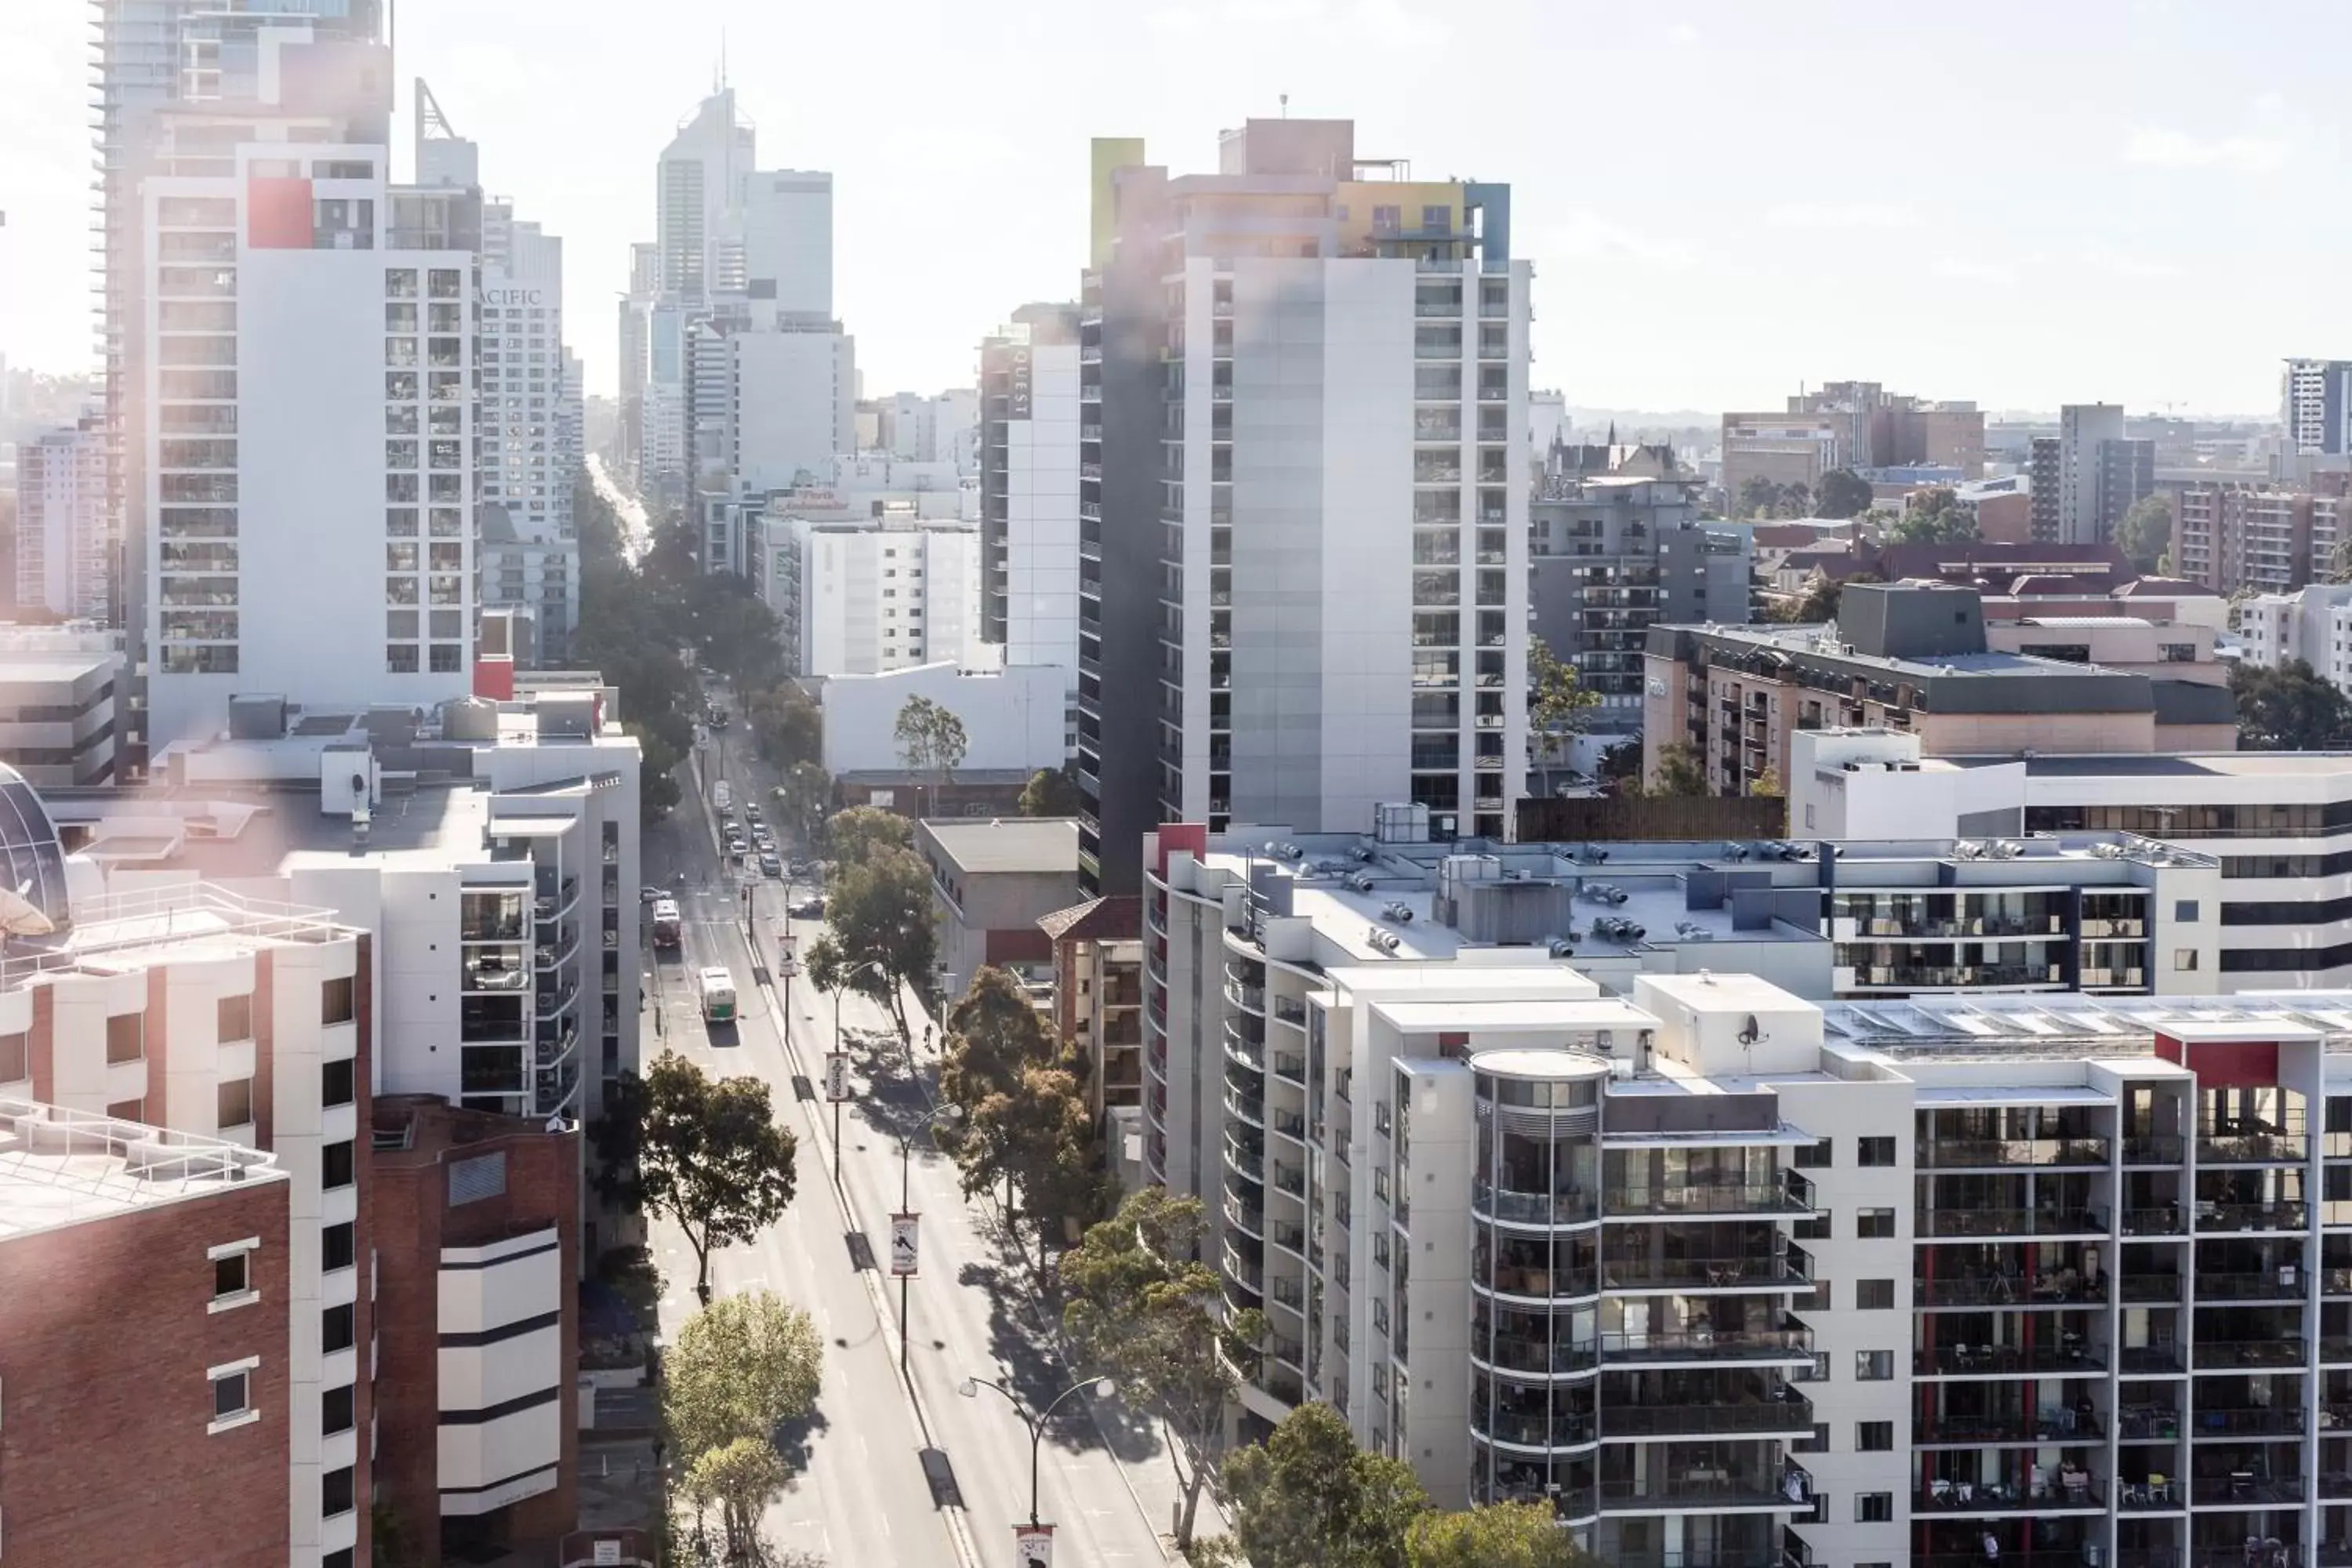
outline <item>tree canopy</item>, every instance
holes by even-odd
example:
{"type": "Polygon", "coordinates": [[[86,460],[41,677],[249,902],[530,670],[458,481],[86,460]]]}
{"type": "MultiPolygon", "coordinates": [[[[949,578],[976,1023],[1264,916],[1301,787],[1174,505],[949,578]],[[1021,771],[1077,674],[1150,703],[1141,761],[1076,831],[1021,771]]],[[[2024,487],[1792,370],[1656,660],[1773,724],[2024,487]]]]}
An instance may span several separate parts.
{"type": "Polygon", "coordinates": [[[2133,504],[2117,521],[2114,536],[2115,543],[2141,573],[2154,574],[2162,569],[2170,550],[2173,529],[2173,506],[2168,494],[2149,494],[2133,504]]]}
{"type": "Polygon", "coordinates": [[[1088,1228],[1081,1245],[1062,1258],[1059,1273],[1066,1294],[1064,1329],[1086,1363],[1118,1379],[1123,1397],[1150,1412],[1166,1429],[1182,1497],[1175,1536],[1180,1551],[1191,1547],[1199,1499],[1224,1444],[1226,1405],[1237,1392],[1233,1366],[1254,1367],[1267,1328],[1264,1314],[1254,1308],[1228,1313],[1223,1309],[1215,1268],[1196,1259],[1205,1231],[1200,1201],[1149,1187],[1129,1194],[1115,1215],[1088,1228]]]}
{"type": "MultiPolygon", "coordinates": [[[[822,990],[835,991],[845,984],[888,1007],[902,1041],[912,1042],[903,988],[928,984],[938,951],[930,873],[913,850],[861,837],[858,858],[843,861],[836,838],[836,858],[826,903],[827,930],[811,947],[805,958],[811,980],[822,990]]],[[[844,812],[833,819],[835,831],[854,812],[844,812]]]]}
{"type": "Polygon", "coordinates": [[[1711,794],[1705,773],[1704,760],[1696,747],[1687,741],[1675,741],[1660,747],[1650,782],[1648,793],[1666,796],[1697,796],[1711,794]]]}
{"type": "Polygon", "coordinates": [[[1855,517],[1873,504],[1874,493],[1871,484],[1848,467],[1826,471],[1819,482],[1815,500],[1815,513],[1822,518],[1842,520],[1855,517]]]}
{"type": "Polygon", "coordinates": [[[976,1195],[1003,1180],[1007,1187],[1009,1217],[1016,1191],[1045,1235],[1055,1222],[1095,1220],[1106,1189],[1095,1158],[1090,1111],[1084,1087],[1089,1065],[1082,1048],[1056,1044],[1017,977],[997,966],[980,969],[950,1016],[940,1077],[942,1095],[966,1113],[961,1124],[942,1138],[959,1162],[967,1195],[976,1195]]]}
{"type": "Polygon", "coordinates": [[[917,694],[907,699],[897,717],[893,731],[902,763],[912,773],[936,774],[940,784],[951,783],[954,772],[961,764],[968,750],[968,738],[961,719],[948,707],[917,694]]]}
{"type": "Polygon", "coordinates": [[[1084,805],[1073,763],[1065,763],[1060,768],[1038,770],[1026,783],[1015,808],[1022,816],[1035,818],[1076,816],[1084,805]]]}
{"type": "Polygon", "coordinates": [[[1410,1568],[1600,1568],[1594,1560],[1576,1549],[1571,1536],[1560,1527],[1556,1510],[1548,1503],[1531,1501],[1482,1506],[1461,1511],[1428,1511],[1415,1517],[1406,1532],[1406,1552],[1410,1568]]]}
{"type": "Polygon", "coordinates": [[[684,1478],[684,1491],[698,1508],[719,1508],[732,1561],[743,1561],[758,1539],[760,1516],[789,1479],[789,1468],[772,1439],[776,1427],[803,1416],[813,1408],[822,1384],[823,1341],[810,1315],[765,1289],[719,1299],[686,1321],[664,1359],[662,1394],[664,1422],[684,1478]]]}
{"type": "Polygon", "coordinates": [[[1962,504],[1951,487],[1935,487],[1911,494],[1901,515],[1885,529],[1885,541],[1891,543],[1948,543],[1967,542],[1979,537],[1978,522],[1973,511],[1962,504]]]}
{"type": "Polygon", "coordinates": [[[1576,666],[1556,658],[1541,637],[1532,634],[1528,637],[1527,653],[1529,717],[1539,755],[1547,759],[1555,754],[1567,736],[1578,729],[1601,700],[1599,693],[1581,686],[1576,666]]]}
{"type": "Polygon", "coordinates": [[[1223,1469],[1223,1489],[1230,1500],[1234,1542],[1255,1568],[1408,1568],[1406,1532],[1429,1502],[1409,1463],[1359,1449],[1344,1417],[1327,1404],[1310,1402],[1299,1405],[1263,1444],[1245,1447],[1229,1456],[1223,1469]]]}
{"type": "Polygon", "coordinates": [[[2239,719],[2241,746],[2251,751],[2313,751],[2341,747],[2352,741],[2352,700],[2304,660],[2294,658],[2273,669],[2240,663],[2231,667],[2229,685],[2239,719]]]}
{"type": "Polygon", "coordinates": [[[834,815],[827,826],[826,841],[830,856],[837,868],[864,863],[883,848],[912,850],[913,830],[909,820],[880,807],[862,805],[850,807],[834,815]]]}
{"type": "Polygon", "coordinates": [[[708,1299],[710,1254],[720,1247],[751,1239],[779,1218],[795,1194],[795,1142],[793,1133],[773,1118],[769,1085],[748,1076],[714,1080],[677,1052],[665,1050],[644,1078],[644,1116],[637,1151],[637,1184],[646,1206],[676,1218],[696,1252],[698,1265],[697,1290],[708,1299]]]}

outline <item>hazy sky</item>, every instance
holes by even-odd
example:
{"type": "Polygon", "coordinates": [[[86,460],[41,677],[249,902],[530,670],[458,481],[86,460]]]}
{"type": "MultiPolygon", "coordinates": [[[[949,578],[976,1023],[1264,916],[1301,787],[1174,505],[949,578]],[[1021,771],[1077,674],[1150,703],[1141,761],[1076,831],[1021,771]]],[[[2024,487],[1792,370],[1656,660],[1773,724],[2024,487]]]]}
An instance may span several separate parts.
{"type": "MultiPolygon", "coordinates": [[[[2352,274],[2344,75],[2352,10],[2338,0],[1817,0],[1803,6],[1547,0],[1016,0],[1011,5],[738,0],[395,0],[400,70],[426,78],[458,132],[480,142],[485,184],[566,240],[568,333],[597,391],[614,383],[614,310],[631,239],[650,237],[655,156],[710,84],[721,38],[764,165],[826,169],[836,175],[836,294],[870,394],[970,383],[978,338],[1023,300],[1071,296],[1085,246],[1087,138],[1133,133],[1178,172],[1213,168],[1217,129],[1277,111],[1355,118],[1362,154],[1409,157],[1421,176],[1471,175],[1514,184],[1516,247],[1537,263],[1536,380],[1580,404],[1651,407],[1772,406],[1800,383],[1853,377],[2002,409],[2102,399],[2198,411],[2273,411],[2283,355],[2352,353],[2340,280],[2352,274]]],[[[0,0],[0,351],[15,363],[72,370],[89,363],[87,5],[80,0],[0,0]]],[[[407,170],[408,94],[403,88],[396,169],[407,170]]]]}

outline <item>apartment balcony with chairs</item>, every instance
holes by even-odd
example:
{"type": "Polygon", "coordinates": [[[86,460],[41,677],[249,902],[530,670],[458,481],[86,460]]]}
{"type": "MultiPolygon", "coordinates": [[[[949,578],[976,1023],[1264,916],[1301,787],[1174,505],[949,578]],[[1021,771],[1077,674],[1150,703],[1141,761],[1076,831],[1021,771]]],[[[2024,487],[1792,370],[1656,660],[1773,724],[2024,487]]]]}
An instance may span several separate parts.
{"type": "Polygon", "coordinates": [[[1710,1370],[1699,1371],[1605,1372],[1601,1384],[1601,1438],[1605,1441],[1652,1441],[1738,1436],[1810,1436],[1814,1406],[1800,1389],[1769,1372],[1710,1370]]]}
{"type": "Polygon", "coordinates": [[[1958,1343],[1914,1351],[1914,1374],[1924,1378],[1968,1378],[2033,1376],[2085,1377],[2101,1374],[2107,1365],[2103,1349],[2087,1343],[2080,1333],[2070,1333],[2058,1343],[2042,1345],[1958,1343]]]}
{"type": "Polygon", "coordinates": [[[1796,1511],[1811,1507],[1811,1487],[1807,1473],[1780,1457],[1777,1443],[1733,1441],[1603,1447],[1600,1474],[1601,1504],[1603,1513],[1682,1512],[1748,1510],[1796,1511]]]}
{"type": "Polygon", "coordinates": [[[1922,1309],[2065,1307],[2105,1304],[2115,1290],[2115,1278],[2102,1267],[2100,1249],[2095,1247],[1994,1246],[1939,1246],[1919,1249],[1920,1263],[1933,1274],[1915,1276],[1913,1301],[1922,1309]]]}
{"type": "Polygon", "coordinates": [[[1923,1456],[1917,1460],[1914,1508],[1922,1514],[1982,1515],[2105,1511],[2108,1489],[2105,1479],[2092,1470],[2093,1448],[2061,1448],[2056,1464],[2031,1463],[2012,1455],[1946,1453],[1923,1456]]]}
{"type": "Polygon", "coordinates": [[[1796,1292],[1811,1288],[1811,1258],[1766,1222],[1748,1226],[1709,1226],[1697,1229],[1619,1226],[1607,1229],[1601,1257],[1601,1282],[1608,1290],[1625,1293],[1703,1293],[1726,1291],[1796,1292]]]}
{"type": "Polygon", "coordinates": [[[2070,1446],[2101,1441],[2107,1431],[2087,1390],[2075,1394],[2070,1404],[2054,1395],[2032,1395],[2013,1384],[1958,1384],[1920,1391],[1915,1395],[1913,1427],[1915,1447],[1975,1447],[2070,1446]]]}

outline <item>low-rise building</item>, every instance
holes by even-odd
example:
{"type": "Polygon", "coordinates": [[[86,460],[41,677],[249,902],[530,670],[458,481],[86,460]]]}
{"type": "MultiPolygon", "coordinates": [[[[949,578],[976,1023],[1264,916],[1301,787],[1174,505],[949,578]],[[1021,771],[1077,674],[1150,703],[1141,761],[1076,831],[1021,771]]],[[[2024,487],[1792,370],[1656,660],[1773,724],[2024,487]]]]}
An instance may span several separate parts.
{"type": "Polygon", "coordinates": [[[0,763],[13,767],[36,788],[107,784],[114,781],[118,749],[118,701],[125,663],[120,634],[84,626],[0,626],[0,763]]]}
{"type": "Polygon", "coordinates": [[[1066,671],[1048,667],[971,668],[940,659],[877,674],[836,676],[824,681],[820,689],[824,720],[823,766],[835,776],[887,773],[907,765],[895,733],[898,718],[908,701],[919,697],[944,707],[962,722],[968,749],[955,773],[961,778],[991,772],[1018,773],[1023,783],[1038,769],[1058,768],[1070,754],[1073,724],[1066,671]]]}
{"type": "MultiPolygon", "coordinates": [[[[229,1568],[282,1568],[289,1562],[296,1436],[320,1430],[296,1426],[291,1182],[271,1155],[235,1142],[0,1093],[0,1378],[7,1400],[0,1436],[0,1547],[12,1563],[149,1563],[184,1560],[198,1541],[205,1562],[229,1568]]],[[[299,1337],[315,1335],[314,1301],[299,1337]]],[[[0,1079],[18,1076],[0,1058],[0,1079]]]]}
{"type": "Polygon", "coordinates": [[[1083,1045],[1090,1065],[1088,1092],[1096,1113],[1138,1107],[1141,1090],[1141,949],[1138,900],[1130,895],[1096,898],[1045,916],[1037,922],[1051,944],[1054,982],[1054,1021],[1056,1037],[1083,1045]]]}
{"type": "Polygon", "coordinates": [[[1042,991],[1052,979],[1053,942],[1039,921],[1071,906],[1077,898],[1077,824],[1071,818],[1000,818],[986,820],[947,820],[926,817],[917,824],[914,847],[931,872],[942,999],[950,1004],[961,997],[980,968],[990,965],[1013,971],[1042,991]]]}
{"type": "Polygon", "coordinates": [[[1643,731],[1645,772],[1654,773],[1664,746],[1686,742],[1700,759],[1710,789],[1726,794],[1748,793],[1761,779],[1790,777],[1793,737],[1826,727],[1888,727],[1916,731],[1927,755],[1960,755],[2030,749],[2140,753],[2223,749],[2236,744],[2235,714],[2225,688],[2201,679],[2161,679],[2076,662],[1993,650],[1977,591],[1937,583],[1856,584],[1843,588],[1838,620],[1827,626],[1655,626],[1649,633],[1643,731]]]}
{"type": "Polygon", "coordinates": [[[2239,657],[2249,666],[2272,669],[2299,659],[2341,689],[2352,692],[2352,584],[2314,583],[2292,593],[2252,595],[2236,604],[2239,657]]]}

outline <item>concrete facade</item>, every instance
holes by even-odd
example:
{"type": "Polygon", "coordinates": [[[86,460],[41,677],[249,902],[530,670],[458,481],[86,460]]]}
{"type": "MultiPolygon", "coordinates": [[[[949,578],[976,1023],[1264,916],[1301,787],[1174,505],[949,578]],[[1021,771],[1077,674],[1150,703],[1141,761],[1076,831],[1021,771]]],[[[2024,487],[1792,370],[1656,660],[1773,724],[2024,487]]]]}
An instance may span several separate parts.
{"type": "Polygon", "coordinates": [[[950,1004],[961,997],[979,968],[1005,967],[1041,985],[1052,977],[1052,942],[1039,921],[1070,906],[1076,898],[1077,832],[1075,819],[998,819],[988,821],[948,821],[927,816],[918,824],[914,847],[931,872],[942,998],[950,1004]]]}

